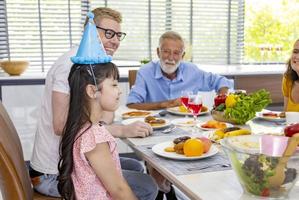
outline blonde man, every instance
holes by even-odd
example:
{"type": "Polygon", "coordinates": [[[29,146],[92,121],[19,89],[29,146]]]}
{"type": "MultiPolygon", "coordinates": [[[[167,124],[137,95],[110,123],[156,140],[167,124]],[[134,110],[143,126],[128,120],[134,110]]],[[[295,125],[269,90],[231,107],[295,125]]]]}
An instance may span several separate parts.
{"type": "MultiPolygon", "coordinates": [[[[78,47],[75,47],[63,55],[56,61],[47,74],[44,95],[42,99],[41,115],[39,119],[38,124],[32,158],[30,164],[31,169],[30,172],[34,189],[43,194],[56,197],[60,196],[58,192],[57,185],[59,150],[59,145],[61,134],[65,124],[69,105],[69,90],[68,77],[72,64],[70,58],[76,54],[78,47]]],[[[121,31],[121,26],[122,18],[120,13],[109,8],[98,8],[92,11],[95,15],[94,20],[96,26],[100,37],[107,54],[112,56],[118,48],[122,39],[127,35],[121,31]]],[[[157,187],[151,177],[143,173],[143,168],[137,160],[126,158],[122,158],[121,163],[123,174],[128,183],[135,194],[140,199],[155,199],[157,192],[157,187]]],[[[107,128],[114,137],[147,137],[152,131],[151,127],[145,123],[139,122],[125,126],[119,125],[107,125],[107,128]]],[[[114,113],[106,112],[102,120],[108,124],[112,123],[114,113]]]]}

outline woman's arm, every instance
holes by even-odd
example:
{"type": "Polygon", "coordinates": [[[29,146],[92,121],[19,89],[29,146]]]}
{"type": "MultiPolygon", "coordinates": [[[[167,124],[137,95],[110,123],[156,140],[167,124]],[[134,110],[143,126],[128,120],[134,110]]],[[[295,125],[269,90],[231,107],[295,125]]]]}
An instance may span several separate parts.
{"type": "Polygon", "coordinates": [[[288,101],[288,97],[284,97],[284,111],[287,111],[288,101]]]}
{"type": "Polygon", "coordinates": [[[100,143],[96,145],[96,146],[93,150],[86,153],[85,154],[86,157],[90,163],[96,174],[99,178],[113,199],[117,200],[120,199],[137,200],[137,199],[129,186],[125,180],[117,170],[110,151],[108,143],[100,143]]]}

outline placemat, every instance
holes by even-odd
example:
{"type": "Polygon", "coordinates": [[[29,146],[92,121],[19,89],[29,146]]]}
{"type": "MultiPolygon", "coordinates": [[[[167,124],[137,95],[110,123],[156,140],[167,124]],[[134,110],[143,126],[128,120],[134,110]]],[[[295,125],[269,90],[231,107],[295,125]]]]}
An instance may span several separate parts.
{"type": "Polygon", "coordinates": [[[162,136],[169,135],[189,135],[191,134],[187,131],[182,129],[183,128],[176,127],[173,125],[170,126],[166,128],[154,130],[152,136],[159,136],[164,135],[162,136]],[[164,129],[165,130],[169,128],[175,128],[173,129],[168,133],[163,133],[164,129]]]}
{"type": "Polygon", "coordinates": [[[135,147],[140,151],[141,151],[145,154],[151,158],[156,162],[165,167],[170,171],[176,175],[186,175],[196,173],[200,173],[216,171],[222,171],[231,169],[230,163],[224,152],[220,151],[215,155],[207,158],[195,160],[183,160],[185,161],[179,160],[169,159],[155,155],[151,149],[153,145],[144,145],[142,146],[135,147]]]}

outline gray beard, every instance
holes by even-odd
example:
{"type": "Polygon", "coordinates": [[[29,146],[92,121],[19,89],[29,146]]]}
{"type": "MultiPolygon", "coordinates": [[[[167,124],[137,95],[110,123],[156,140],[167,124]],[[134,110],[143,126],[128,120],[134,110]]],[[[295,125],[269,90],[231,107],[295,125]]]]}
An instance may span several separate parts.
{"type": "Polygon", "coordinates": [[[161,62],[160,61],[160,65],[163,72],[167,74],[171,74],[175,72],[179,66],[180,64],[180,62],[177,63],[175,67],[170,69],[169,67],[163,66],[165,65],[161,62]]]}

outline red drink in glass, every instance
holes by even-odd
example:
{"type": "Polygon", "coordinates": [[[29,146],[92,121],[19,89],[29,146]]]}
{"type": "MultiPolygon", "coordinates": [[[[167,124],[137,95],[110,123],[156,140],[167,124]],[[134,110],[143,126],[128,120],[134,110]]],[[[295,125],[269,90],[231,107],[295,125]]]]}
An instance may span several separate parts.
{"type": "Polygon", "coordinates": [[[188,109],[188,102],[189,98],[187,97],[182,97],[180,98],[181,102],[186,109],[188,109]]]}
{"type": "Polygon", "coordinates": [[[200,104],[194,104],[189,102],[188,106],[190,107],[188,107],[190,111],[191,111],[194,116],[197,116],[200,112],[202,108],[202,103],[200,104]]]}

